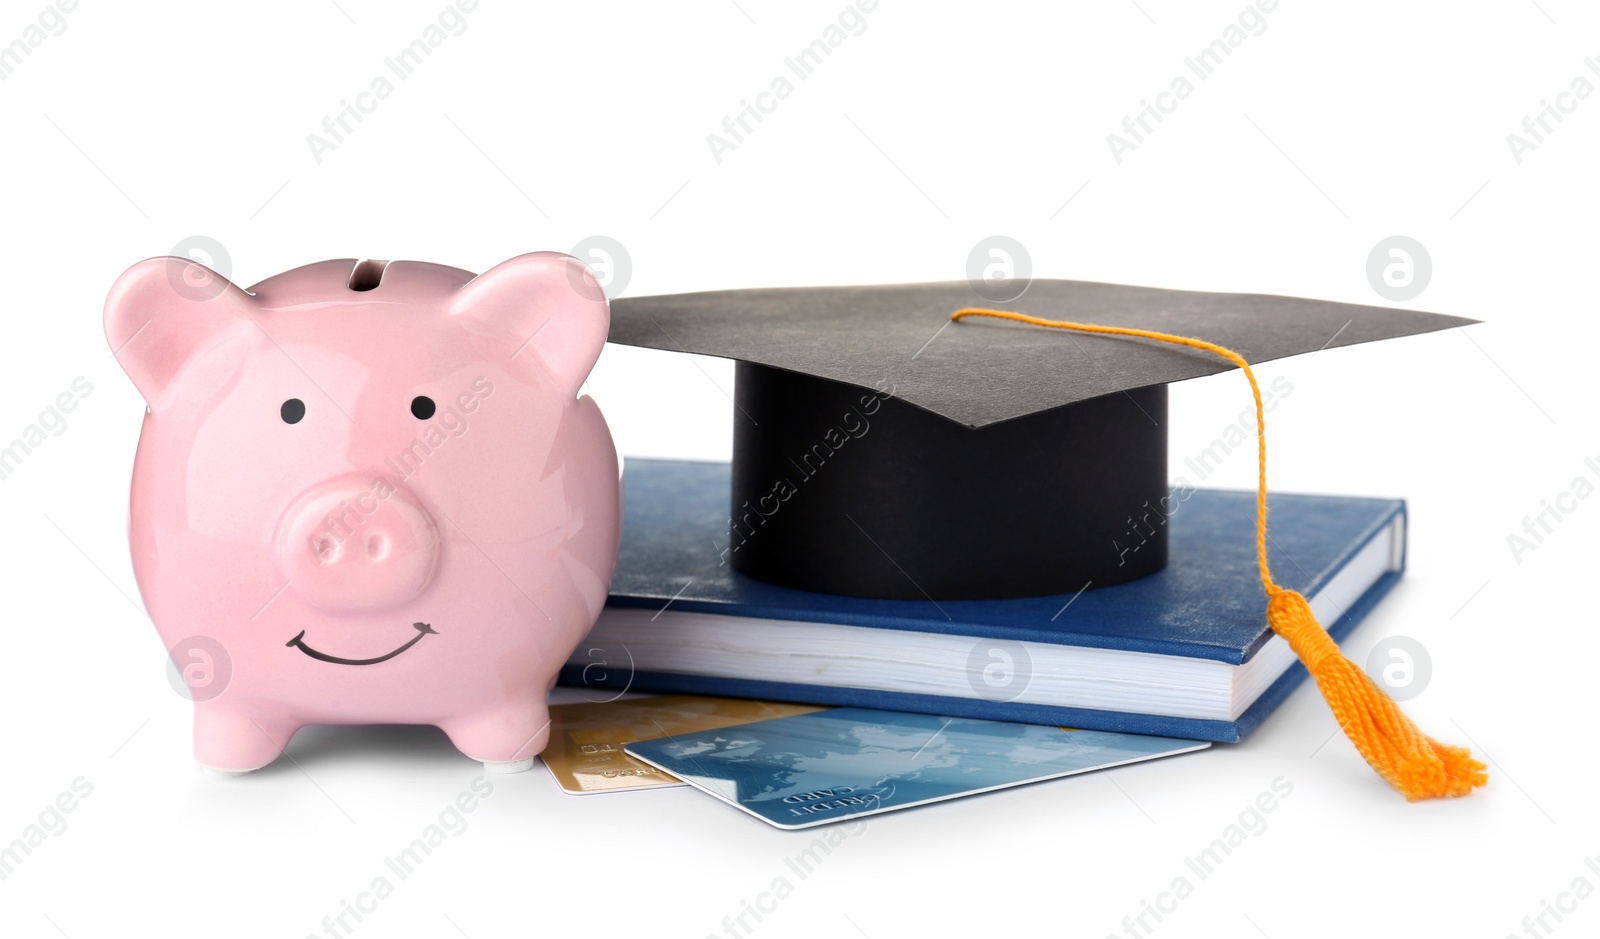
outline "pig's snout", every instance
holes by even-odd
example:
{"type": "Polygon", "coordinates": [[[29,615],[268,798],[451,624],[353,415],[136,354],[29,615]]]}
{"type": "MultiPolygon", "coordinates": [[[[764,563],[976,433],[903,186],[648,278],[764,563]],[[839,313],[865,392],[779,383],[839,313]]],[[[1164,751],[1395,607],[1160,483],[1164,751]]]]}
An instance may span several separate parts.
{"type": "Polygon", "coordinates": [[[431,581],[438,561],[439,539],[434,519],[409,491],[381,479],[348,475],[316,485],[294,500],[279,522],[275,546],[281,573],[288,579],[287,588],[312,606],[331,611],[380,609],[402,603],[419,595],[431,581]]]}

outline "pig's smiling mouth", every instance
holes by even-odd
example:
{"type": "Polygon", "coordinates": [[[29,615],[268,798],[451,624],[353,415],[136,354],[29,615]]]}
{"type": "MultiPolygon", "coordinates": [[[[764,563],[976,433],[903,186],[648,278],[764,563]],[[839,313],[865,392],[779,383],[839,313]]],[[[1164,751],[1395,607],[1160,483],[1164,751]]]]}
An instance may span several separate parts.
{"type": "Polygon", "coordinates": [[[417,622],[412,625],[417,631],[417,635],[397,648],[381,656],[363,659],[353,659],[334,656],[314,649],[303,642],[305,629],[287,642],[286,646],[297,647],[306,655],[318,660],[336,664],[359,666],[377,664],[396,657],[418,643],[427,634],[438,634],[428,623],[417,622]]]}

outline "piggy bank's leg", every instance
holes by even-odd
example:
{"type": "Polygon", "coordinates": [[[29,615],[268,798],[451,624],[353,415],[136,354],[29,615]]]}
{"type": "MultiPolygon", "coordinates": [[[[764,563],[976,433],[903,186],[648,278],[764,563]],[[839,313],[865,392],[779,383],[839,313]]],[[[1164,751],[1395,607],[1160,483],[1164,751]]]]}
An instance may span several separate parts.
{"type": "Polygon", "coordinates": [[[542,699],[520,702],[440,724],[454,745],[466,756],[484,763],[486,771],[493,773],[513,773],[525,771],[533,765],[533,758],[544,749],[549,736],[550,718],[546,702],[542,699]]]}
{"type": "Polygon", "coordinates": [[[281,716],[244,712],[203,703],[197,705],[195,710],[194,743],[196,760],[203,767],[212,771],[227,774],[248,772],[271,764],[284,750],[300,725],[281,716]]]}

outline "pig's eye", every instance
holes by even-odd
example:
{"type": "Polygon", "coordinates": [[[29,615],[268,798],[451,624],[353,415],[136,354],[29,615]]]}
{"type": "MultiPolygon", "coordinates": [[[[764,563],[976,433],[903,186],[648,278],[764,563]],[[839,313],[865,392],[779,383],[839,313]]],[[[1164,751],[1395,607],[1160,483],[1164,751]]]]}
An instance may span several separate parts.
{"type": "Polygon", "coordinates": [[[436,408],[435,402],[427,396],[418,396],[412,399],[410,406],[411,413],[418,419],[423,420],[429,419],[435,414],[436,408]]]}
{"type": "Polygon", "coordinates": [[[297,398],[292,398],[285,401],[280,408],[280,416],[285,423],[292,424],[298,423],[304,416],[306,410],[303,401],[297,398]]]}

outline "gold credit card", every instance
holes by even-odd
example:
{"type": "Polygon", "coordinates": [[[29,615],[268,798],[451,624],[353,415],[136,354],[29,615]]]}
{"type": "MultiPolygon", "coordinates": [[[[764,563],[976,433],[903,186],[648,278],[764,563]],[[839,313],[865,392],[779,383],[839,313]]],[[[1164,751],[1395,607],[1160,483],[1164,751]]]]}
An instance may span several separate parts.
{"type": "Polygon", "coordinates": [[[550,707],[552,721],[549,742],[540,756],[560,786],[571,795],[684,785],[677,777],[625,754],[623,747],[628,743],[716,729],[770,719],[827,710],[823,707],[742,699],[689,695],[674,695],[593,703],[573,703],[550,707]]]}

